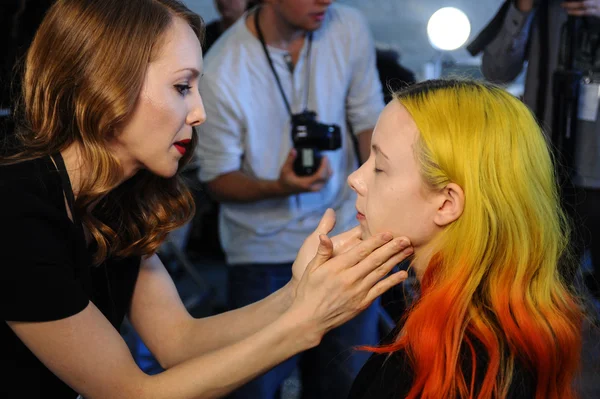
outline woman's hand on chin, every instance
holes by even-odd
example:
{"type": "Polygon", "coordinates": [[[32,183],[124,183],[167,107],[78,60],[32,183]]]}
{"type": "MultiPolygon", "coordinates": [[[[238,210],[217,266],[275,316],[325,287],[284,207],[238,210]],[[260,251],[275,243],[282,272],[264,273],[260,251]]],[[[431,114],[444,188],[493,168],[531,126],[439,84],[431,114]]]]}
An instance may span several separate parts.
{"type": "Polygon", "coordinates": [[[305,338],[313,345],[317,345],[325,333],[349,320],[365,309],[378,297],[390,288],[407,279],[407,272],[401,271],[388,275],[395,266],[412,254],[413,249],[407,237],[393,238],[391,233],[382,233],[361,241],[353,230],[343,234],[336,249],[332,240],[323,234],[317,237],[319,241],[314,258],[310,261],[295,288],[295,295],[289,309],[284,313],[284,317],[291,316],[294,323],[306,333],[305,338]]]}
{"type": "MultiPolygon", "coordinates": [[[[292,289],[292,295],[295,296],[295,290],[304,273],[307,266],[317,253],[319,245],[319,237],[321,234],[328,235],[334,227],[336,222],[336,215],[334,210],[330,208],[325,212],[316,229],[305,240],[297,255],[292,268],[293,276],[289,284],[292,289]]],[[[346,252],[357,245],[362,241],[361,236],[361,230],[360,225],[356,227],[331,238],[333,245],[333,257],[346,252]]]]}

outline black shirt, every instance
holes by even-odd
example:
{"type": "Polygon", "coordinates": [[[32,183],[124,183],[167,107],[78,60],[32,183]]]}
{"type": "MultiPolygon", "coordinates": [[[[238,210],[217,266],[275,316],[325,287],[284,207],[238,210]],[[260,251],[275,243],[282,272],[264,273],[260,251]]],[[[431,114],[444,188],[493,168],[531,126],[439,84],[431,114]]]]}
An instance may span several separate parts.
{"type": "MultiPolygon", "coordinates": [[[[354,382],[348,399],[396,399],[405,398],[412,386],[414,375],[405,351],[397,351],[390,355],[386,354],[375,354],[370,357],[359,373],[354,382]]],[[[535,399],[535,378],[516,360],[513,375],[513,379],[506,399],[535,399]]],[[[475,392],[474,397],[476,397],[482,384],[487,366],[487,356],[483,346],[475,339],[471,339],[474,348],[478,364],[475,375],[475,392]]],[[[469,386],[472,373],[471,350],[463,345],[459,356],[463,373],[469,386]]]]}
{"type": "MultiPolygon", "coordinates": [[[[0,240],[0,318],[5,321],[48,321],[62,319],[79,313],[92,301],[118,331],[130,304],[140,265],[140,257],[117,260],[109,260],[97,267],[91,265],[92,258],[86,244],[82,229],[72,222],[67,215],[60,176],[49,157],[0,167],[0,214],[2,236],[0,240]]],[[[77,394],[47,369],[19,339],[3,321],[0,325],[0,370],[2,377],[0,384],[0,398],[76,398],[77,394]]]]}

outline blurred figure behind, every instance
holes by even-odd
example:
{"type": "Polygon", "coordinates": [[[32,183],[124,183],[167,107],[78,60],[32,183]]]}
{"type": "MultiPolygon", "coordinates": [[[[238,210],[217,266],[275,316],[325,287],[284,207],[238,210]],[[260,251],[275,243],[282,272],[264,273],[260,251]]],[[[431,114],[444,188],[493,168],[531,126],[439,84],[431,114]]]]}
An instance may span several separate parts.
{"type": "MultiPolygon", "coordinates": [[[[376,69],[375,49],[367,22],[360,13],[350,7],[327,0],[265,0],[242,17],[216,42],[207,55],[204,76],[200,84],[208,115],[207,122],[200,130],[202,139],[197,151],[201,179],[216,200],[220,201],[219,232],[229,270],[229,307],[238,308],[268,295],[289,279],[293,260],[308,230],[312,230],[323,210],[329,207],[337,211],[336,229],[345,230],[356,225],[355,195],[346,184],[346,177],[358,167],[358,158],[351,136],[356,136],[359,153],[368,157],[371,134],[383,105],[383,96],[376,69]],[[305,149],[299,141],[303,137],[311,137],[311,147],[305,149]],[[335,140],[316,140],[332,133],[337,132],[335,140]]],[[[355,376],[367,357],[361,353],[352,353],[352,348],[363,343],[378,341],[378,306],[370,306],[355,320],[328,334],[317,348],[251,382],[234,394],[236,398],[271,399],[277,397],[281,384],[295,368],[297,359],[301,373],[303,398],[345,399],[355,376]]]]}
{"type": "MultiPolygon", "coordinates": [[[[566,24],[568,16],[582,17],[577,32],[577,46],[573,51],[575,68],[583,72],[584,80],[580,92],[588,91],[593,96],[580,96],[580,111],[587,108],[597,111],[599,104],[598,90],[600,83],[600,0],[565,2],[561,0],[551,0],[544,2],[533,0],[511,0],[506,2],[493,20],[472,44],[479,45],[472,53],[483,50],[482,65],[483,75],[492,82],[507,83],[513,80],[520,74],[526,61],[528,62],[523,99],[536,115],[549,140],[562,132],[551,132],[553,125],[555,90],[553,78],[556,70],[565,69],[567,49],[566,24]]],[[[574,155],[564,153],[558,154],[561,163],[568,157],[574,156],[573,170],[561,193],[567,209],[573,219],[575,229],[573,241],[579,254],[583,254],[584,247],[589,248],[594,272],[587,277],[587,285],[596,298],[600,298],[600,212],[597,205],[600,201],[600,121],[595,113],[585,116],[580,112],[578,116],[574,155]]]]}
{"type": "Polygon", "coordinates": [[[256,1],[248,0],[215,0],[215,7],[221,16],[221,18],[213,21],[206,26],[206,34],[203,46],[204,53],[206,53],[218,38],[243,15],[245,11],[255,5],[256,1]]]}
{"type": "Polygon", "coordinates": [[[376,53],[376,63],[379,76],[383,89],[384,101],[387,105],[393,98],[393,93],[407,86],[415,83],[416,79],[414,73],[410,70],[402,66],[399,61],[400,56],[396,50],[384,48],[377,48],[376,53]]]}

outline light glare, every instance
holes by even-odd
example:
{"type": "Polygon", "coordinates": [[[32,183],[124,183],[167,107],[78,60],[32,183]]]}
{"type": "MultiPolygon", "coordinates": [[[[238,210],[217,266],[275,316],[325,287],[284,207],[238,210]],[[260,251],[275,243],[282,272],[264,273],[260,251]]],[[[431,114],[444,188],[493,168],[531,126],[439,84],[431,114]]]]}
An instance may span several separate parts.
{"type": "Polygon", "coordinates": [[[469,20],[465,13],[458,9],[453,7],[447,7],[437,10],[430,18],[427,27],[427,31],[429,39],[433,47],[439,50],[451,51],[459,48],[466,43],[469,37],[471,28],[469,20]]]}

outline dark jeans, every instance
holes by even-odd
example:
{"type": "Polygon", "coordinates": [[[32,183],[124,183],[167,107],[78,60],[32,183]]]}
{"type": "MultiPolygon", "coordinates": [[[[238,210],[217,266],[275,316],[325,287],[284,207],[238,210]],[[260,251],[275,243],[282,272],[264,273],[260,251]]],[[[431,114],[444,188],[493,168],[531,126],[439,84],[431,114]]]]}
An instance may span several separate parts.
{"type": "MultiPolygon", "coordinates": [[[[302,398],[311,399],[346,399],[354,379],[371,353],[354,350],[355,345],[375,345],[379,342],[378,321],[378,303],[375,303],[354,319],[326,334],[319,346],[296,356],[290,359],[258,378],[241,387],[230,395],[230,399],[274,399],[280,397],[281,384],[292,372],[295,368],[299,366],[302,388],[302,398]]],[[[229,304],[231,309],[239,308],[262,299],[285,285],[292,278],[291,263],[283,264],[253,264],[231,266],[229,272],[229,304]]]]}

